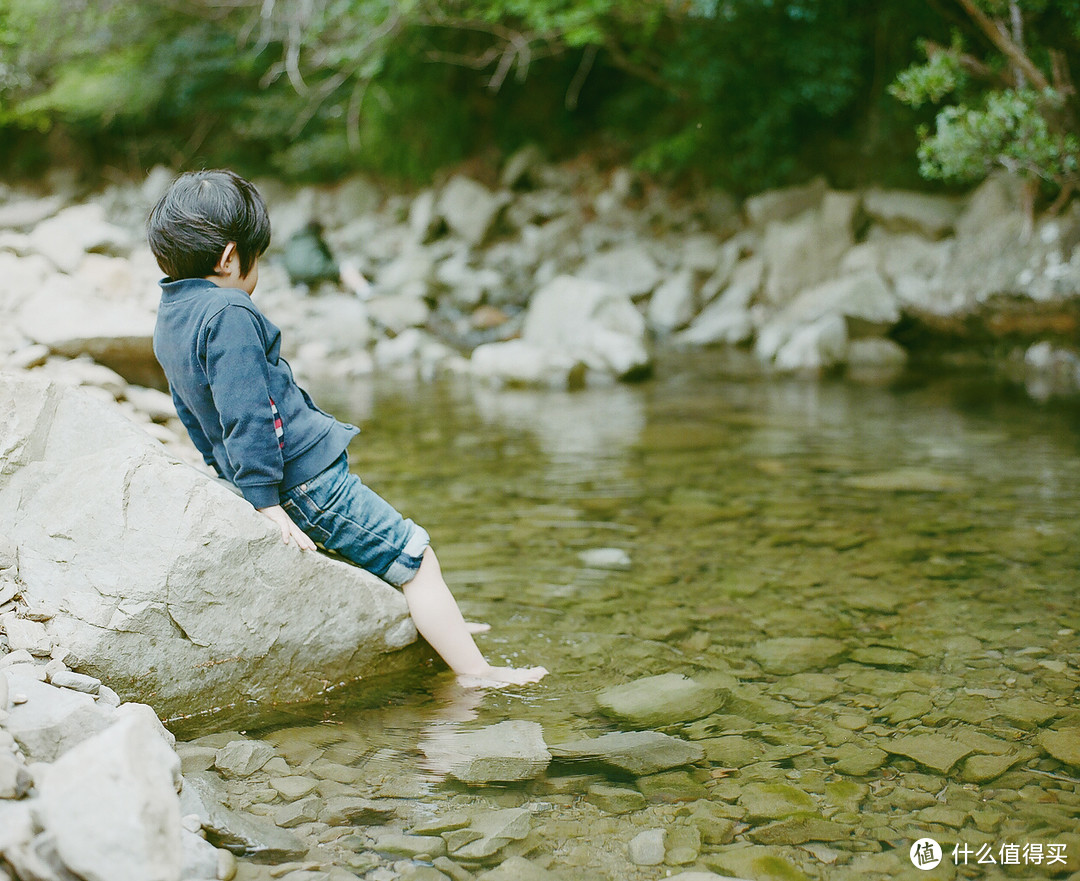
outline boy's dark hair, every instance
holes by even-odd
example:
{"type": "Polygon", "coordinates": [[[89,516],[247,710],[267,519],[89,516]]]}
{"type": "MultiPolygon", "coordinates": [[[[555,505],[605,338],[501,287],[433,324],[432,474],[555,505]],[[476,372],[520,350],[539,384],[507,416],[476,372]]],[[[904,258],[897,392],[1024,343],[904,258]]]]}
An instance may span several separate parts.
{"type": "Polygon", "coordinates": [[[230,170],[207,170],[181,174],[173,183],[151,212],[146,225],[149,245],[162,271],[173,280],[208,277],[215,274],[215,269],[227,244],[234,241],[242,275],[247,275],[258,257],[264,253],[270,242],[270,222],[264,201],[252,184],[230,170]]]}

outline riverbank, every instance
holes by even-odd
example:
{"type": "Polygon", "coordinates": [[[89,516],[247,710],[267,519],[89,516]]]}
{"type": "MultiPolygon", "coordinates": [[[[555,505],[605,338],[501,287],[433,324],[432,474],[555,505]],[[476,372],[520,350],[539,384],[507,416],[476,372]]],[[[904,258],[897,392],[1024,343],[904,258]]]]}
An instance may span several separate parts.
{"type": "MultiPolygon", "coordinates": [[[[623,168],[606,174],[576,163],[546,164],[535,150],[523,150],[481,180],[458,173],[419,193],[392,193],[361,177],[322,187],[286,187],[272,181],[259,182],[270,207],[274,236],[256,295],[264,311],[283,328],[291,360],[301,375],[359,377],[390,367],[430,376],[442,371],[463,372],[497,384],[567,387],[641,378],[672,347],[733,347],[749,353],[763,372],[889,376],[910,360],[976,360],[1044,397],[1080,390],[1080,355],[1074,343],[1080,315],[1080,206],[1027,232],[1016,181],[995,176],[963,198],[884,190],[834,191],[822,180],[737,201],[720,191],[680,196],[623,168]],[[321,225],[321,241],[302,232],[312,222],[321,225]]],[[[73,357],[88,356],[138,386],[162,386],[149,346],[159,273],[143,240],[144,217],[172,174],[156,168],[147,178],[84,194],[57,176],[53,193],[28,193],[7,187],[0,208],[0,266],[8,280],[1,299],[0,364],[63,374],[73,357]]],[[[160,425],[177,427],[152,407],[160,425]]]]}

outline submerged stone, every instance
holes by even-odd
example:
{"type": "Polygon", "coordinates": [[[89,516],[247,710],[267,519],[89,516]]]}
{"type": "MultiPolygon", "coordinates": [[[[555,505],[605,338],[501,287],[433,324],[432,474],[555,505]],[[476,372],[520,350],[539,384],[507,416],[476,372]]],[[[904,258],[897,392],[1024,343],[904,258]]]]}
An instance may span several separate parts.
{"type": "Polygon", "coordinates": [[[835,695],[842,690],[842,685],[836,678],[826,674],[805,672],[792,675],[781,681],[776,689],[777,693],[792,700],[808,702],[819,702],[835,695]]]}
{"type": "Polygon", "coordinates": [[[297,775],[271,778],[268,784],[287,801],[293,801],[303,798],[312,792],[317,784],[317,780],[308,777],[297,775]]]}
{"type": "Polygon", "coordinates": [[[393,809],[385,803],[357,796],[340,795],[328,798],[318,820],[330,826],[359,825],[371,825],[385,822],[393,813],[393,809]]]}
{"type": "Polygon", "coordinates": [[[654,731],[616,732],[593,738],[555,745],[550,748],[551,755],[558,759],[570,761],[595,761],[638,776],[653,774],[676,767],[701,761],[705,756],[705,749],[699,744],[691,743],[654,731]]]}
{"type": "Polygon", "coordinates": [[[794,816],[749,831],[748,838],[760,844],[789,845],[801,844],[811,841],[835,841],[848,840],[852,833],[851,828],[820,817],[808,816],[794,816]]]}
{"type": "Polygon", "coordinates": [[[608,814],[625,814],[644,809],[647,803],[645,796],[638,790],[598,783],[589,786],[586,793],[585,800],[608,814]]]}
{"type": "Polygon", "coordinates": [[[542,727],[536,722],[511,720],[471,732],[455,732],[434,737],[422,742],[421,746],[430,766],[468,784],[484,784],[492,782],[511,782],[534,778],[543,773],[552,757],[544,742],[542,727]]]}
{"type": "Polygon", "coordinates": [[[478,881],[555,881],[559,877],[529,860],[519,856],[513,856],[503,862],[495,868],[479,876],[478,881]]]}
{"type": "Polygon", "coordinates": [[[684,771],[669,771],[640,778],[636,781],[638,787],[649,802],[675,803],[686,801],[694,801],[708,797],[708,792],[702,784],[696,781],[692,775],[684,771]]]}
{"type": "Polygon", "coordinates": [[[1056,759],[1073,767],[1080,768],[1080,728],[1067,728],[1065,729],[1044,731],[1037,736],[1036,741],[1044,750],[1056,759]]]}
{"type": "Polygon", "coordinates": [[[750,845],[736,845],[715,854],[709,854],[703,859],[708,867],[738,878],[753,879],[757,881],[808,881],[807,876],[795,866],[771,847],[750,845]]]}
{"type": "Polygon", "coordinates": [[[635,836],[628,844],[628,854],[631,862],[639,866],[656,866],[664,862],[666,852],[665,843],[665,830],[661,828],[643,830],[635,836]]]}
{"type": "Polygon", "coordinates": [[[930,698],[924,694],[916,692],[905,692],[898,697],[881,708],[875,715],[886,719],[893,724],[924,716],[932,710],[934,705],[930,698]]]}
{"type": "Polygon", "coordinates": [[[732,690],[726,709],[750,720],[755,723],[779,722],[790,718],[795,712],[796,708],[790,703],[766,697],[751,686],[743,686],[732,690]]]}
{"type": "Polygon", "coordinates": [[[958,761],[974,751],[971,747],[939,734],[929,733],[902,736],[898,738],[881,740],[882,746],[887,752],[912,759],[925,767],[943,774],[948,773],[958,761]]]}
{"type": "Polygon", "coordinates": [[[690,822],[701,832],[701,839],[704,843],[712,845],[721,845],[730,843],[735,836],[736,822],[729,816],[730,808],[726,805],[722,806],[710,800],[700,800],[680,809],[679,816],[688,815],[690,822]]]}
{"type": "Polygon", "coordinates": [[[701,833],[695,825],[688,826],[674,826],[669,829],[667,835],[667,852],[665,858],[667,864],[674,866],[691,864],[697,860],[701,851],[702,839],[701,833]]]}
{"type": "Polygon", "coordinates": [[[698,682],[681,674],[669,673],[637,680],[602,692],[597,698],[598,707],[604,714],[642,728],[660,728],[708,716],[723,706],[729,696],[728,690],[720,687],[698,682]]]}
{"type": "Polygon", "coordinates": [[[520,808],[505,809],[480,812],[474,816],[469,828],[455,832],[450,832],[443,835],[454,858],[470,860],[484,860],[492,857],[513,841],[526,838],[531,830],[531,816],[527,810],[520,808]]]}
{"type": "Polygon", "coordinates": [[[842,745],[836,749],[836,760],[832,766],[834,770],[840,773],[855,776],[864,776],[882,766],[888,760],[888,755],[884,750],[860,743],[850,742],[842,745]]]}
{"type": "Polygon", "coordinates": [[[184,777],[184,784],[181,794],[181,815],[197,815],[211,842],[217,846],[240,852],[259,853],[263,858],[283,861],[307,854],[308,846],[297,836],[259,817],[230,810],[223,805],[226,795],[217,775],[209,772],[199,772],[184,777]]]}
{"type": "Polygon", "coordinates": [[[805,792],[785,783],[750,783],[745,788],[738,801],[746,810],[751,820],[765,820],[781,819],[800,813],[818,813],[816,802],[805,792]]]}
{"type": "Polygon", "coordinates": [[[850,811],[856,811],[859,806],[869,793],[870,789],[867,785],[848,780],[835,780],[825,784],[825,796],[829,804],[850,811]]]}
{"type": "Polygon", "coordinates": [[[765,749],[759,740],[736,735],[730,735],[721,737],[711,738],[700,741],[705,750],[705,755],[709,762],[729,768],[740,768],[759,760],[763,756],[765,749]]]}
{"type": "Polygon", "coordinates": [[[1026,697],[1013,697],[996,701],[994,705],[998,714],[1021,727],[1028,728],[1040,727],[1060,714],[1060,709],[1051,705],[1026,697]]]}
{"type": "Polygon", "coordinates": [[[387,832],[378,835],[373,848],[377,853],[408,857],[414,859],[422,856],[433,857],[444,856],[447,852],[447,844],[440,836],[424,836],[387,832]]]}
{"type": "Polygon", "coordinates": [[[900,649],[878,646],[870,646],[853,650],[848,657],[855,662],[870,666],[897,668],[908,668],[914,665],[918,659],[913,653],[900,649]]]}
{"type": "Polygon", "coordinates": [[[959,490],[967,487],[967,482],[953,474],[921,468],[899,468],[894,470],[845,478],[842,482],[847,486],[863,490],[886,492],[940,493],[959,490]]]}
{"type": "Polygon", "coordinates": [[[758,644],[751,653],[754,659],[766,672],[779,675],[787,675],[819,669],[829,666],[842,656],[846,647],[842,641],[826,637],[779,637],[766,640],[758,644]]]}

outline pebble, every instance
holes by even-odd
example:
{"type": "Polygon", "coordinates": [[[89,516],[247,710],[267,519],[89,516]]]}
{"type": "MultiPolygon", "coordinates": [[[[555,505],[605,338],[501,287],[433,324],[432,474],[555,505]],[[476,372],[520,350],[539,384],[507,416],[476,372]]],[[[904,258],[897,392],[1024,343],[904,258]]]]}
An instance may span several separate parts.
{"type": "Polygon", "coordinates": [[[579,558],[585,567],[597,569],[628,570],[632,568],[632,562],[629,554],[622,548],[594,548],[579,553],[579,558]]]}
{"type": "Polygon", "coordinates": [[[269,780],[269,785],[288,801],[294,801],[310,794],[317,787],[317,781],[308,777],[294,775],[283,777],[274,777],[269,780]]]}
{"type": "Polygon", "coordinates": [[[636,866],[654,866],[662,864],[665,858],[665,833],[663,828],[656,828],[643,831],[634,837],[628,844],[628,853],[631,860],[636,866]]]}
{"type": "Polygon", "coordinates": [[[961,759],[973,752],[972,748],[940,734],[929,733],[907,735],[882,741],[882,746],[887,752],[907,757],[932,770],[942,774],[949,772],[961,759]]]}
{"type": "Polygon", "coordinates": [[[250,740],[236,740],[219,749],[215,759],[214,767],[227,777],[248,777],[263,767],[275,754],[273,747],[260,741],[250,740]]]}
{"type": "Polygon", "coordinates": [[[66,670],[62,670],[52,675],[50,682],[54,685],[92,695],[98,694],[102,685],[101,681],[90,676],[66,670]]]}

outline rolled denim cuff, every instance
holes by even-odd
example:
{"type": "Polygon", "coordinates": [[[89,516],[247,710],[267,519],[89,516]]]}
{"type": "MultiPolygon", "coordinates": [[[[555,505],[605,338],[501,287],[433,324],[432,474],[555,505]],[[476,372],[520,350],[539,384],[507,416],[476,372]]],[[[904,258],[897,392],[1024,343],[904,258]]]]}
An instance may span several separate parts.
{"type": "Polygon", "coordinates": [[[408,520],[413,529],[412,534],[403,551],[382,576],[383,580],[398,588],[402,587],[413,579],[416,575],[422,562],[424,553],[430,544],[430,537],[426,530],[408,520]]]}

